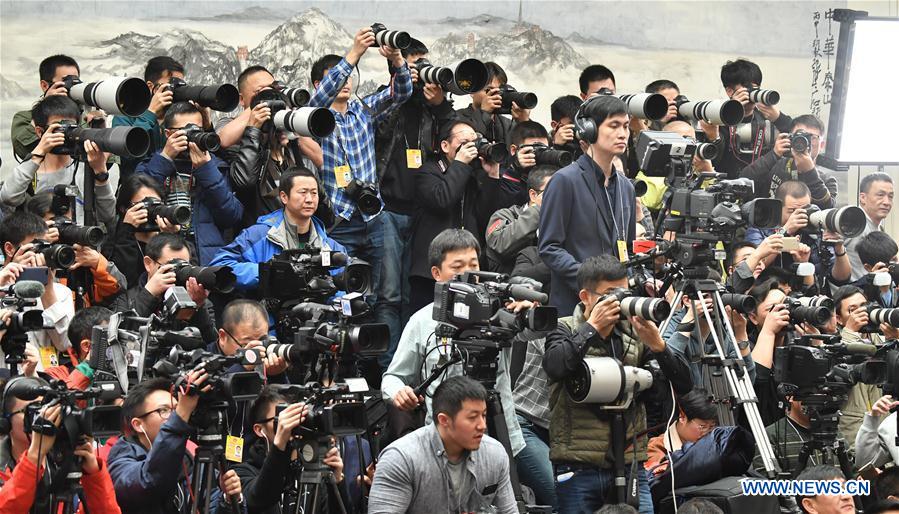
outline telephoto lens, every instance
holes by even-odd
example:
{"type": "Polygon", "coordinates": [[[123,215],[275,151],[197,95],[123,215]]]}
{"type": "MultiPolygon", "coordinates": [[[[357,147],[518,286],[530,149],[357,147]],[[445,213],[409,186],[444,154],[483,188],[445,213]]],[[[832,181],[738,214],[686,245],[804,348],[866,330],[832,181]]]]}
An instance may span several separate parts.
{"type": "Polygon", "coordinates": [[[80,104],[93,106],[104,111],[108,114],[115,114],[136,117],[144,113],[150,105],[152,94],[144,81],[139,78],[116,77],[91,83],[83,83],[79,77],[72,75],[63,78],[69,97],[80,104]]]}
{"type": "Polygon", "coordinates": [[[780,101],[780,96],[777,91],[757,88],[749,88],[749,101],[753,103],[759,103],[770,106],[776,105],[780,101]]]}
{"type": "Polygon", "coordinates": [[[221,148],[219,136],[213,132],[205,132],[202,128],[195,124],[188,124],[182,129],[185,133],[189,142],[196,144],[199,149],[204,152],[216,152],[221,148]]]}
{"type": "Polygon", "coordinates": [[[510,85],[506,84],[499,87],[499,91],[501,98],[502,104],[500,108],[497,112],[501,114],[510,114],[513,102],[520,108],[525,109],[532,109],[536,107],[538,102],[537,95],[531,92],[520,92],[510,85]]]}
{"type": "Polygon", "coordinates": [[[414,65],[418,72],[420,82],[424,84],[435,84],[443,86],[453,81],[453,73],[452,69],[445,67],[440,67],[432,65],[430,61],[424,58],[419,58],[414,65]]]}
{"type": "Polygon", "coordinates": [[[70,245],[58,243],[53,244],[40,240],[34,240],[32,251],[43,254],[47,266],[56,270],[64,270],[68,269],[75,264],[75,254],[74,249],[70,245]]]}
{"type": "Polygon", "coordinates": [[[601,88],[598,93],[601,94],[615,96],[624,102],[629,115],[638,118],[652,120],[661,120],[667,115],[668,107],[668,101],[663,95],[656,93],[614,94],[609,88],[601,88]]]}
{"type": "Polygon", "coordinates": [[[293,87],[282,88],[281,93],[286,99],[290,107],[295,108],[303,107],[307,105],[311,97],[309,91],[305,89],[293,87]]]}
{"type": "Polygon", "coordinates": [[[829,321],[832,315],[832,310],[822,305],[805,305],[799,300],[788,297],[783,301],[787,306],[790,316],[791,322],[795,324],[808,323],[817,326],[823,325],[829,321]]]}
{"type": "Polygon", "coordinates": [[[407,32],[388,30],[384,24],[378,23],[374,23],[371,27],[375,36],[375,44],[371,45],[374,47],[381,46],[387,46],[396,49],[407,49],[411,43],[411,37],[407,32]]]}
{"type": "Polygon", "coordinates": [[[618,299],[620,306],[620,319],[625,320],[634,316],[638,317],[658,323],[666,319],[670,313],[670,305],[665,299],[634,296],[630,290],[622,288],[618,288],[610,292],[606,295],[600,298],[601,301],[608,297],[613,296],[618,299]]]}
{"type": "Polygon", "coordinates": [[[894,328],[899,327],[899,308],[871,308],[868,312],[870,322],[876,326],[885,323],[894,328]]]}
{"type": "Polygon", "coordinates": [[[757,306],[757,302],[754,297],[749,295],[726,292],[722,292],[721,297],[722,301],[725,305],[742,314],[747,315],[754,312],[757,306]]]}
{"type": "Polygon", "coordinates": [[[83,128],[70,121],[63,121],[55,131],[64,133],[65,137],[64,144],[53,149],[50,153],[66,155],[77,155],[83,153],[84,141],[89,140],[96,144],[101,151],[112,153],[119,156],[137,158],[146,154],[149,148],[150,140],[148,132],[140,127],[83,128]]]}
{"type": "Polygon", "coordinates": [[[693,122],[701,120],[711,124],[731,126],[738,125],[742,120],[744,116],[743,106],[739,101],[733,100],[716,100],[691,102],[685,95],[679,95],[675,99],[678,111],[678,115],[685,120],[693,122]]]}
{"type": "Polygon", "coordinates": [[[718,155],[718,147],[713,143],[696,143],[696,155],[705,160],[714,160],[718,155]]]}
{"type": "Polygon", "coordinates": [[[183,225],[190,221],[191,215],[191,211],[189,207],[184,205],[171,206],[163,204],[161,201],[155,198],[145,198],[142,202],[147,210],[148,223],[154,223],[157,215],[172,224],[183,225]]]}
{"type": "Polygon", "coordinates": [[[477,134],[477,138],[474,142],[478,152],[478,155],[490,161],[499,163],[504,161],[503,160],[508,153],[506,145],[500,142],[492,142],[488,140],[481,134],[477,134]]]}
{"type": "Polygon", "coordinates": [[[278,129],[294,133],[308,137],[326,137],[332,133],[336,126],[336,122],[333,113],[328,109],[324,108],[303,107],[291,110],[280,110],[273,115],[272,119],[275,127],[278,129]]]}
{"type": "Polygon", "coordinates": [[[295,344],[281,344],[273,339],[274,343],[266,345],[266,354],[282,358],[288,362],[294,364],[302,362],[303,354],[301,347],[295,344]]]}
{"type": "Polygon", "coordinates": [[[194,278],[201,285],[208,290],[215,291],[227,294],[233,291],[236,283],[236,277],[229,266],[192,266],[189,262],[178,259],[169,262],[173,265],[173,270],[175,274],[177,286],[185,287],[189,279],[194,278]]]}
{"type": "Polygon", "coordinates": [[[103,227],[99,226],[80,226],[65,217],[56,217],[54,220],[54,226],[58,229],[60,242],[66,244],[72,245],[76,244],[96,248],[102,243],[105,237],[105,231],[103,227]]]}
{"type": "Polygon", "coordinates": [[[530,145],[533,149],[536,162],[537,165],[549,165],[561,168],[570,165],[574,159],[569,151],[553,149],[542,143],[535,143],[530,145]]]}
{"type": "Polygon", "coordinates": [[[861,235],[864,231],[867,223],[867,219],[864,212],[861,208],[854,206],[848,206],[822,210],[811,204],[808,209],[809,219],[809,226],[813,227],[817,230],[824,230],[834,232],[844,237],[855,237],[861,235]]]}
{"type": "Polygon", "coordinates": [[[191,101],[196,103],[202,107],[207,107],[214,110],[222,112],[229,112],[235,109],[239,103],[239,93],[237,88],[231,84],[227,84],[204,86],[190,86],[183,80],[176,77],[171,79],[170,84],[173,94],[173,102],[191,101]]]}
{"type": "Polygon", "coordinates": [[[263,89],[256,94],[251,101],[251,110],[264,101],[270,110],[271,115],[273,116],[280,111],[288,108],[288,102],[280,91],[270,88],[268,89],[263,89]]]}

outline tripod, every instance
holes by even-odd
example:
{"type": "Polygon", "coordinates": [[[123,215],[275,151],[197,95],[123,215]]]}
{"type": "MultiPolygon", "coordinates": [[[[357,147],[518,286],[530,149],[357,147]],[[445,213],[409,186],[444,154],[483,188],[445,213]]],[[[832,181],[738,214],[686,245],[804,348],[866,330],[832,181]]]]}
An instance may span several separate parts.
{"type": "Polygon", "coordinates": [[[332,493],[331,497],[335,499],[337,505],[329,505],[328,513],[346,514],[346,509],[341,498],[339,490],[332,471],[323,461],[330,447],[330,436],[325,436],[292,439],[289,446],[290,454],[293,459],[290,464],[290,476],[284,495],[285,512],[293,512],[297,514],[318,514],[320,507],[320,497],[323,485],[332,493]]]}
{"type": "MultiPolygon", "coordinates": [[[[676,306],[681,305],[683,296],[687,295],[690,299],[692,311],[698,314],[697,303],[703,303],[708,294],[714,301],[714,318],[708,311],[703,310],[704,318],[711,330],[710,335],[714,343],[716,354],[707,358],[705,354],[705,343],[698,320],[694,328],[694,336],[699,343],[702,354],[703,381],[713,395],[719,411],[719,422],[724,425],[736,425],[733,409],[742,406],[759,451],[768,478],[773,479],[780,475],[780,470],[758,408],[758,400],[748,373],[742,366],[742,360],[728,359],[724,347],[728,338],[734,345],[736,341],[730,321],[724,316],[725,306],[716,282],[701,277],[708,277],[708,269],[704,267],[684,268],[684,280],[672,303],[676,306]]],[[[672,313],[658,330],[663,334],[675,311],[673,308],[672,313]]]]}
{"type": "MultiPolygon", "coordinates": [[[[191,505],[191,512],[209,512],[212,493],[215,487],[215,477],[216,471],[221,477],[226,471],[225,450],[222,443],[225,430],[225,415],[227,404],[222,405],[217,403],[207,407],[202,406],[193,415],[199,420],[205,421],[204,428],[198,429],[196,451],[190,484],[194,487],[194,493],[191,505]]],[[[241,512],[238,498],[230,496],[229,500],[232,512],[236,514],[241,512]]]]}
{"type": "Polygon", "coordinates": [[[839,436],[838,428],[839,416],[838,409],[846,400],[848,396],[844,394],[829,395],[825,394],[812,394],[801,399],[803,408],[807,411],[811,422],[810,431],[811,435],[810,439],[804,442],[798,455],[798,465],[794,473],[794,478],[805,469],[812,451],[817,451],[821,456],[823,464],[833,465],[836,461],[845,477],[852,477],[852,464],[849,459],[845,440],[839,436]]]}
{"type": "Polygon", "coordinates": [[[84,514],[90,514],[87,505],[83,489],[80,482],[82,476],[81,465],[81,458],[71,455],[67,456],[59,453],[55,447],[53,451],[56,455],[51,460],[59,466],[54,474],[54,478],[62,478],[61,482],[56,482],[60,485],[54,484],[49,492],[49,498],[50,512],[57,514],[74,514],[78,511],[77,504],[83,505],[84,514]]]}

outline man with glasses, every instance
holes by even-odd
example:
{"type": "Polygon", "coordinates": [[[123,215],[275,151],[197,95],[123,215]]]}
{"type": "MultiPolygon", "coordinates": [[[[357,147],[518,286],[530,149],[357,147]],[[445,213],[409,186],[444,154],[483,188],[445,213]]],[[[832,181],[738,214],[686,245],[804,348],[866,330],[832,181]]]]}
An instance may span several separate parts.
{"type": "Polygon", "coordinates": [[[523,205],[517,205],[496,211],[489,221],[486,233],[487,255],[492,271],[510,273],[514,267],[518,253],[525,248],[537,245],[537,230],[539,226],[540,212],[544,192],[552,176],[558,168],[548,165],[541,165],[530,170],[527,180],[529,201],[523,205]]]}
{"type": "MultiPolygon", "coordinates": [[[[123,511],[131,513],[189,513],[196,485],[189,482],[193,466],[193,459],[186,447],[188,438],[196,429],[188,423],[198,403],[200,392],[209,390],[209,386],[204,386],[208,377],[204,370],[194,370],[188,374],[186,382],[195,386],[190,390],[179,388],[176,399],[172,393],[174,386],[166,379],[156,378],[142,382],[129,390],[122,407],[122,414],[125,421],[125,435],[116,442],[109,455],[109,471],[115,487],[116,499],[123,511]]],[[[240,481],[235,471],[230,470],[220,476],[212,493],[210,513],[230,512],[230,502],[221,500],[222,493],[243,502],[240,481]]]]}
{"type": "MultiPolygon", "coordinates": [[[[119,295],[113,302],[111,308],[115,313],[134,309],[139,317],[147,317],[154,313],[159,314],[163,307],[163,301],[168,291],[175,286],[176,277],[173,268],[175,263],[182,261],[190,262],[191,256],[185,240],[177,234],[160,233],[156,235],[147,243],[143,263],[145,271],[133,286],[119,295]]],[[[203,341],[208,344],[216,340],[217,336],[212,308],[212,304],[208,299],[208,291],[193,278],[189,278],[185,285],[186,291],[197,307],[195,312],[187,324],[199,330],[203,341]]]]}
{"type": "MultiPolygon", "coordinates": [[[[238,299],[227,304],[222,313],[221,328],[219,328],[217,341],[209,346],[206,350],[228,356],[233,355],[240,349],[255,349],[263,354],[263,362],[265,375],[270,381],[274,376],[281,375],[287,368],[288,364],[284,358],[273,355],[266,355],[263,341],[267,338],[269,330],[269,322],[268,315],[263,305],[258,301],[246,299],[238,299]]],[[[236,365],[227,371],[231,372],[247,370],[252,371],[258,368],[253,365],[242,366],[236,365]]]]}
{"type": "Polygon", "coordinates": [[[266,262],[283,251],[309,247],[345,253],[344,246],[329,238],[321,221],[314,217],[319,201],[319,182],[315,174],[306,168],[295,167],[286,171],[281,177],[278,188],[279,199],[283,207],[258,219],[256,224],[246,229],[230,244],[222,248],[209,265],[229,265],[237,276],[236,288],[245,291],[255,290],[259,284],[259,263],[266,262]]]}
{"type": "Polygon", "coordinates": [[[205,129],[208,124],[205,113],[189,102],[178,102],[169,107],[164,118],[164,124],[167,137],[164,147],[147,162],[138,165],[136,171],[150,176],[164,185],[166,205],[187,205],[191,210],[191,221],[181,227],[181,233],[195,245],[199,264],[206,266],[227,239],[243,216],[244,207],[232,191],[228,177],[229,165],[193,142],[189,142],[186,130],[192,127],[205,129]]]}
{"type": "Polygon", "coordinates": [[[824,147],[824,125],[816,116],[808,114],[793,119],[792,126],[789,134],[779,134],[772,150],[741,170],[740,176],[754,180],[756,197],[763,198],[774,197],[779,186],[785,181],[798,180],[807,185],[811,195],[811,202],[823,209],[833,208],[836,203],[836,186],[834,181],[831,191],[825,183],[823,173],[816,168],[816,158],[824,147]],[[799,133],[804,133],[809,144],[806,148],[794,148],[791,144],[791,137],[799,133]]]}

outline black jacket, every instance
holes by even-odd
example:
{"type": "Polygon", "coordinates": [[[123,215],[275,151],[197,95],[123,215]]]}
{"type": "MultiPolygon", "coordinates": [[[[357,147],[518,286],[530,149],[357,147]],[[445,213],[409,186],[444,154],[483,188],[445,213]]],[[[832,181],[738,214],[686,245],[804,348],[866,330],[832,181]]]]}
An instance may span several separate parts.
{"type": "MultiPolygon", "coordinates": [[[[753,156],[749,153],[740,153],[737,146],[736,127],[720,126],[719,131],[719,138],[715,143],[718,148],[718,156],[713,162],[716,172],[727,173],[729,179],[737,178],[742,169],[753,162],[753,156]]],[[[752,148],[755,149],[759,139],[760,131],[775,131],[770,136],[772,142],[780,132],[788,133],[793,119],[782,111],[778,119],[769,124],[759,111],[754,111],[751,117],[744,118],[742,124],[751,123],[752,143],[752,148]]],[[[761,152],[757,152],[760,157],[772,149],[774,145],[763,145],[761,152]]],[[[769,137],[766,133],[765,140],[769,137]]]]}
{"type": "Polygon", "coordinates": [[[804,173],[800,173],[796,170],[791,158],[787,156],[780,157],[772,150],[745,168],[740,172],[740,177],[750,178],[754,183],[754,193],[756,198],[774,198],[776,190],[784,181],[797,180],[806,184],[809,188],[811,195],[812,203],[823,209],[829,209],[835,206],[835,199],[825,184],[823,174],[816,168],[804,173]]]}
{"type": "Polygon", "coordinates": [[[144,244],[135,239],[135,231],[133,226],[123,223],[121,216],[113,231],[107,237],[101,248],[101,252],[110,262],[114,263],[119,270],[125,277],[128,285],[136,284],[141,274],[144,270],[143,262],[144,250],[144,244]]]}
{"type": "Polygon", "coordinates": [[[491,141],[504,143],[507,147],[511,145],[511,133],[512,129],[518,122],[504,115],[493,113],[487,113],[470,105],[467,107],[456,111],[456,117],[469,124],[476,132],[481,134],[491,141]]]}
{"type": "Polygon", "coordinates": [[[517,256],[511,276],[521,276],[533,279],[542,283],[542,287],[541,291],[547,294],[551,293],[551,273],[540,257],[537,246],[530,246],[520,251],[517,256]]]}
{"type": "Polygon", "coordinates": [[[378,128],[375,143],[380,190],[386,209],[394,212],[410,215],[415,213],[416,197],[414,174],[420,170],[407,168],[407,149],[421,149],[423,163],[434,158],[439,150],[437,135],[441,126],[452,118],[454,113],[451,102],[445,101],[437,106],[432,106],[426,102],[420,89],[415,89],[411,98],[392,113],[378,128]]]}
{"type": "MultiPolygon", "coordinates": [[[[134,309],[139,317],[147,317],[152,314],[158,313],[163,306],[163,298],[153,296],[145,287],[147,280],[147,275],[145,271],[139,277],[134,286],[116,296],[109,308],[115,312],[122,312],[134,309]]],[[[199,329],[203,341],[208,344],[216,340],[217,336],[212,303],[207,299],[205,303],[188,321],[188,325],[199,329]]]]}

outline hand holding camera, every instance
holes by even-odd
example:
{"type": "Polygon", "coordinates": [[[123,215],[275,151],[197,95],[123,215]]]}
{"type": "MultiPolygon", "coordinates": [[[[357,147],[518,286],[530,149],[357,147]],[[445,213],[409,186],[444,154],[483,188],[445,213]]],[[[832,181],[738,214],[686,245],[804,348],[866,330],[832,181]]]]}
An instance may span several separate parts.
{"type": "Polygon", "coordinates": [[[516,151],[515,158],[519,166],[524,169],[531,168],[537,164],[535,150],[533,146],[528,145],[521,147],[516,151]]]}
{"type": "Polygon", "coordinates": [[[309,407],[304,403],[292,403],[281,411],[277,418],[276,427],[276,431],[273,444],[281,450],[284,451],[293,435],[293,430],[304,422],[306,417],[309,413],[309,407]]]}
{"type": "Polygon", "coordinates": [[[378,52],[384,57],[396,68],[402,67],[405,62],[399,49],[393,48],[389,46],[380,46],[378,52]]]}
{"type": "Polygon", "coordinates": [[[442,87],[437,84],[426,84],[423,88],[423,94],[427,103],[432,106],[440,106],[445,100],[445,93],[442,87]]]}
{"type": "MultiPolygon", "coordinates": [[[[53,449],[56,437],[55,433],[48,435],[36,429],[32,431],[31,443],[26,456],[38,467],[42,466],[43,461],[47,454],[53,449]]],[[[58,428],[62,420],[61,405],[55,403],[55,405],[43,407],[39,413],[33,424],[34,428],[41,425],[58,428]]],[[[46,432],[51,431],[46,428],[46,432]]]]}
{"type": "Polygon", "coordinates": [[[204,369],[196,369],[188,373],[179,393],[175,412],[185,423],[189,421],[200,400],[200,392],[207,392],[212,389],[208,386],[203,387],[209,377],[204,369]]]}
{"type": "Polygon", "coordinates": [[[354,38],[353,46],[352,47],[346,58],[349,64],[355,66],[370,46],[371,47],[375,42],[375,35],[372,27],[368,26],[358,30],[354,38]]]}
{"type": "Polygon", "coordinates": [[[161,120],[164,116],[167,109],[173,102],[173,89],[170,84],[162,84],[156,88],[150,102],[148,109],[156,115],[157,119],[161,120]]]}
{"type": "Polygon", "coordinates": [[[416,408],[424,399],[416,394],[412,388],[408,386],[403,386],[396,394],[393,399],[394,406],[402,411],[410,411],[416,408]]]}
{"type": "Polygon", "coordinates": [[[855,332],[859,332],[864,327],[868,325],[869,321],[868,310],[863,307],[853,310],[845,324],[845,329],[855,332]]]}
{"type": "Polygon", "coordinates": [[[553,145],[558,146],[562,146],[568,144],[574,140],[574,124],[565,124],[567,125],[562,125],[557,128],[553,135],[553,145]]]}
{"type": "Polygon", "coordinates": [[[33,152],[34,158],[41,160],[54,149],[62,146],[65,142],[65,134],[57,130],[62,126],[58,123],[53,123],[45,130],[33,152]]]}
{"type": "Polygon", "coordinates": [[[787,152],[791,150],[790,139],[790,134],[780,133],[776,138],[773,150],[775,154],[779,157],[783,157],[787,152]]]}
{"type": "Polygon", "coordinates": [[[185,130],[177,130],[168,137],[162,152],[165,157],[172,161],[176,159],[178,155],[188,149],[188,139],[185,130]]]}
{"type": "Polygon", "coordinates": [[[47,90],[44,94],[44,96],[69,96],[68,89],[67,85],[65,81],[59,81],[52,84],[47,90]]]}
{"type": "Polygon", "coordinates": [[[137,228],[147,223],[148,217],[148,212],[145,204],[141,202],[137,202],[126,211],[122,222],[137,228]]]}
{"type": "Polygon", "coordinates": [[[806,208],[798,208],[793,211],[784,225],[783,227],[785,235],[796,235],[809,224],[809,217],[806,208]]]}
{"type": "Polygon", "coordinates": [[[249,116],[248,125],[256,128],[260,128],[271,119],[272,114],[271,109],[267,102],[260,102],[249,111],[249,116]]]}
{"type": "Polygon", "coordinates": [[[203,285],[199,284],[196,278],[190,277],[186,283],[186,288],[191,299],[195,302],[198,307],[202,307],[208,297],[209,292],[203,285]]]}
{"type": "Polygon", "coordinates": [[[478,151],[477,147],[474,142],[468,142],[462,144],[457,151],[455,156],[455,160],[460,162],[464,164],[470,164],[478,155],[478,151]]]}
{"type": "Polygon", "coordinates": [[[188,146],[192,169],[197,169],[211,161],[211,156],[209,152],[204,150],[201,150],[197,144],[190,142],[188,146]]]}
{"type": "Polygon", "coordinates": [[[874,416],[881,417],[888,415],[895,407],[899,406],[899,401],[894,401],[891,395],[884,395],[875,402],[871,409],[870,415],[874,416]]]}
{"type": "Polygon", "coordinates": [[[492,113],[501,109],[503,105],[503,98],[500,89],[496,88],[492,88],[487,91],[487,96],[482,100],[480,108],[483,112],[492,113]]]}
{"type": "Polygon", "coordinates": [[[145,287],[148,292],[155,297],[160,297],[171,287],[175,285],[176,277],[173,264],[165,264],[158,269],[152,276],[148,278],[147,283],[145,287]]]}
{"type": "MultiPolygon", "coordinates": [[[[90,140],[84,140],[84,150],[87,156],[87,161],[90,167],[93,171],[95,175],[108,174],[107,163],[110,154],[102,151],[101,150],[96,143],[90,140]]],[[[96,179],[95,181],[105,183],[108,179],[108,175],[105,180],[96,179]]]]}
{"type": "Polygon", "coordinates": [[[100,254],[98,251],[91,247],[78,244],[74,244],[73,247],[75,251],[75,264],[68,269],[72,270],[82,268],[93,270],[98,268],[100,260],[100,254]]]}
{"type": "Polygon", "coordinates": [[[87,474],[92,474],[98,472],[100,468],[97,456],[94,452],[93,443],[93,438],[89,437],[85,437],[79,445],[74,450],[74,456],[82,458],[82,470],[87,474]]]}
{"type": "Polygon", "coordinates": [[[587,321],[603,338],[607,338],[619,320],[620,316],[620,304],[618,298],[610,294],[596,303],[591,310],[587,321]]]}
{"type": "Polygon", "coordinates": [[[778,304],[773,307],[766,317],[762,328],[761,332],[767,332],[769,335],[774,336],[778,334],[790,324],[790,315],[789,310],[785,304],[778,304]]]}

